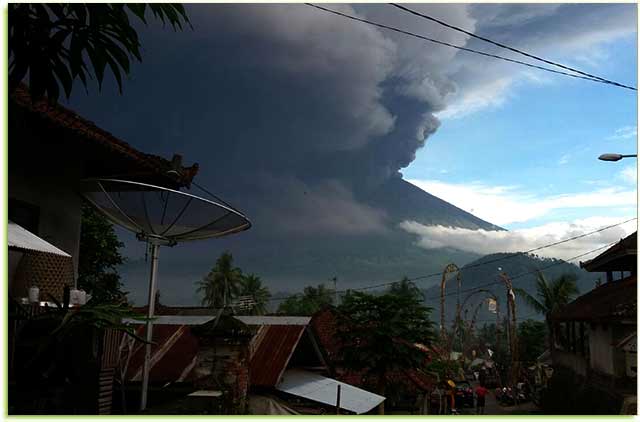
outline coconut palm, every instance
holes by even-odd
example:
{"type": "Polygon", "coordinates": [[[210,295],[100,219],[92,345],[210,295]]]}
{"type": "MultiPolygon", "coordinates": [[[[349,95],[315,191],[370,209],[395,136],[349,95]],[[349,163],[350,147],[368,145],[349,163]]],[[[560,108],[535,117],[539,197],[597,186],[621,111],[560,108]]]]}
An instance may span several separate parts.
{"type": "Polygon", "coordinates": [[[241,296],[250,296],[255,303],[247,312],[248,314],[255,315],[262,315],[266,313],[266,306],[271,296],[269,289],[262,285],[262,279],[254,274],[248,274],[243,277],[239,294],[241,296]]]}
{"type": "Polygon", "coordinates": [[[558,277],[549,282],[542,271],[538,270],[536,274],[536,292],[535,296],[530,294],[521,288],[514,289],[525,301],[526,303],[538,313],[544,315],[547,325],[549,336],[551,336],[552,328],[550,317],[551,313],[570,302],[579,292],[576,283],[577,277],[573,274],[564,274],[558,277]]]}
{"type": "Polygon", "coordinates": [[[215,265],[208,274],[201,280],[197,282],[198,286],[197,292],[203,294],[202,305],[219,308],[230,303],[232,299],[238,295],[240,291],[243,278],[242,271],[238,268],[233,266],[233,258],[230,252],[224,252],[217,260],[215,265]]]}

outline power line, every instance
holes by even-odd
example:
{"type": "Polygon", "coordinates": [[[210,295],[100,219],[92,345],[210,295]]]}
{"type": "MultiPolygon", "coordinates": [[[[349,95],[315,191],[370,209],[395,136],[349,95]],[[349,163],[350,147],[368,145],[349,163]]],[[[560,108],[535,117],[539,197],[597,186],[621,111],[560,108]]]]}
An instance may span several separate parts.
{"type": "Polygon", "coordinates": [[[447,23],[428,15],[421,13],[399,4],[391,3],[391,5],[409,13],[431,21],[456,31],[461,32],[472,37],[511,51],[536,60],[567,70],[583,75],[592,79],[596,79],[608,84],[632,90],[637,90],[636,88],[603,78],[574,68],[549,60],[540,57],[513,47],[492,40],[463,29],[447,23]]]}
{"type": "MultiPolygon", "coordinates": [[[[304,3],[308,6],[349,19],[403,34],[434,43],[468,52],[485,56],[545,71],[575,78],[606,84],[612,84],[602,80],[566,72],[560,71],[546,67],[536,65],[518,60],[480,51],[438,40],[401,29],[354,16],[313,4],[309,3],[304,3]]],[[[629,89],[636,90],[635,88],[619,85],[629,89]]]]}
{"type": "MultiPolygon", "coordinates": [[[[543,271],[549,268],[566,263],[590,254],[610,247],[617,243],[619,243],[615,241],[600,247],[583,253],[579,255],[573,257],[566,260],[560,260],[553,263],[544,267],[531,271],[524,272],[512,277],[510,277],[512,281],[526,276],[532,274],[536,273],[539,271],[543,271]]],[[[488,283],[461,291],[458,293],[469,293],[486,287],[504,283],[501,281],[495,281],[488,283]]],[[[440,295],[431,297],[424,299],[426,300],[435,300],[440,298],[440,295]]],[[[459,292],[453,292],[445,295],[445,297],[455,295],[459,292]]]]}
{"type": "MultiPolygon", "coordinates": [[[[461,270],[464,270],[494,263],[524,255],[547,248],[579,239],[637,220],[638,218],[634,217],[618,223],[607,226],[579,235],[568,238],[555,242],[530,249],[526,251],[514,253],[490,260],[464,266],[461,270]]],[[[342,290],[337,293],[346,293],[349,291],[358,291],[367,290],[390,286],[399,283],[400,279],[392,282],[387,282],[356,288],[342,290]]],[[[543,270],[576,259],[611,246],[618,241],[606,245],[589,251],[568,259],[569,260],[561,260],[541,269],[543,270]]],[[[406,278],[406,280],[412,282],[443,275],[441,271],[425,275],[411,278],[406,278]]],[[[270,298],[269,301],[282,301],[291,298],[303,295],[303,292],[283,297],[270,298]]],[[[493,282],[466,290],[462,290],[458,293],[463,293],[468,292],[499,283],[501,282],[493,282]]],[[[511,278],[513,280],[529,274],[532,272],[522,273],[511,278]]],[[[458,294],[457,292],[444,295],[446,296],[458,294]]]]}

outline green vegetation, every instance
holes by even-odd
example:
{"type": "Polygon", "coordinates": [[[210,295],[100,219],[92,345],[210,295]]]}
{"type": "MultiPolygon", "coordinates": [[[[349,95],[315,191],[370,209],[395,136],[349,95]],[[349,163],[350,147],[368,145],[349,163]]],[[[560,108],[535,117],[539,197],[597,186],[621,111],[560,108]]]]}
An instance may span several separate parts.
{"type": "Polygon", "coordinates": [[[266,313],[266,308],[271,295],[268,289],[262,285],[262,280],[254,274],[245,275],[240,268],[234,266],[232,253],[224,252],[217,260],[215,265],[207,275],[201,280],[197,282],[198,287],[197,292],[203,294],[202,305],[216,308],[220,308],[231,305],[233,301],[241,296],[250,296],[255,305],[247,309],[243,309],[240,313],[258,315],[266,313]]]}
{"type": "MultiPolygon", "coordinates": [[[[419,298],[403,294],[393,294],[375,295],[359,292],[350,292],[345,296],[342,304],[337,307],[337,335],[343,345],[344,361],[345,367],[354,370],[364,370],[377,380],[376,392],[385,396],[387,384],[387,376],[391,371],[416,369],[424,367],[426,355],[415,343],[430,345],[435,336],[429,317],[431,309],[424,306],[419,298]]],[[[380,407],[380,412],[384,414],[384,403],[380,407]]]]}
{"type": "Polygon", "coordinates": [[[281,314],[295,316],[310,316],[324,307],[333,304],[335,293],[333,289],[326,288],[324,284],[321,284],[316,287],[310,286],[306,287],[301,295],[295,295],[288,298],[279,305],[277,313],[281,314]]]}
{"type": "Polygon", "coordinates": [[[534,362],[545,350],[545,341],[547,334],[547,327],[545,323],[540,321],[535,321],[530,319],[520,322],[518,325],[518,336],[520,356],[520,360],[524,362],[534,362]]]}
{"type": "Polygon", "coordinates": [[[122,289],[122,284],[116,267],[123,264],[125,260],[119,251],[124,245],[119,240],[111,223],[100,213],[91,206],[85,203],[82,208],[82,220],[78,267],[78,286],[92,296],[92,302],[101,303],[120,301],[126,294],[122,289]]]}
{"type": "Polygon", "coordinates": [[[240,313],[255,315],[262,315],[267,313],[267,305],[271,295],[268,289],[262,285],[262,280],[257,276],[253,274],[248,274],[243,277],[239,294],[241,296],[250,296],[255,304],[249,309],[241,311],[240,313]]]}
{"type": "Polygon", "coordinates": [[[521,296],[531,308],[533,308],[536,312],[545,316],[549,336],[552,332],[552,327],[549,318],[550,314],[571,301],[579,293],[576,282],[577,278],[574,274],[563,274],[551,281],[548,280],[542,271],[537,271],[536,276],[536,292],[535,296],[520,288],[514,289],[517,295],[521,296]]]}
{"type": "Polygon", "coordinates": [[[65,4],[11,3],[9,7],[8,27],[9,67],[9,88],[10,92],[27,76],[32,97],[39,98],[46,95],[51,102],[56,102],[62,89],[69,99],[76,77],[87,87],[87,80],[95,78],[100,88],[108,65],[122,92],[122,78],[130,73],[130,59],[142,60],[138,35],[129,18],[133,17],[146,24],[146,11],[150,10],[154,18],[167,22],[176,30],[190,22],[182,4],[91,4],[69,3],[65,4]]]}

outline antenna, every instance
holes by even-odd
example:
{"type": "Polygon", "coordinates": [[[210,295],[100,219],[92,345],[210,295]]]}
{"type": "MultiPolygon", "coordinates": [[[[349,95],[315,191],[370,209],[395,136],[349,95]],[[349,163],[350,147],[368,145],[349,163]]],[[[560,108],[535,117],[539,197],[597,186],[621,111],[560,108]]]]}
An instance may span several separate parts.
{"type": "MultiPolygon", "coordinates": [[[[160,246],[174,246],[180,242],[226,236],[246,230],[251,227],[251,223],[243,214],[223,203],[217,202],[186,193],[158,186],[138,182],[116,179],[97,178],[82,180],[81,185],[81,194],[99,211],[114,223],[135,233],[138,240],[147,242],[151,250],[150,271],[147,314],[145,355],[142,378],[140,409],[146,410],[151,355],[151,348],[154,311],[160,246]]],[[[227,286],[225,284],[224,301],[226,307],[227,301],[227,286]]],[[[179,165],[180,157],[174,157],[174,166],[179,165]]]]}

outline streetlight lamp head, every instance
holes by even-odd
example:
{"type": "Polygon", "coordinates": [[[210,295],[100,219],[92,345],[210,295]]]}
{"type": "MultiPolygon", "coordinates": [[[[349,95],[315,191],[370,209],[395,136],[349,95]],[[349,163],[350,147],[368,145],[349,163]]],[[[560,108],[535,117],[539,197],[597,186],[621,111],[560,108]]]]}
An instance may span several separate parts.
{"type": "Polygon", "coordinates": [[[607,161],[618,161],[622,159],[624,157],[620,154],[616,154],[606,153],[608,154],[603,154],[598,157],[600,159],[598,160],[607,161]]]}

